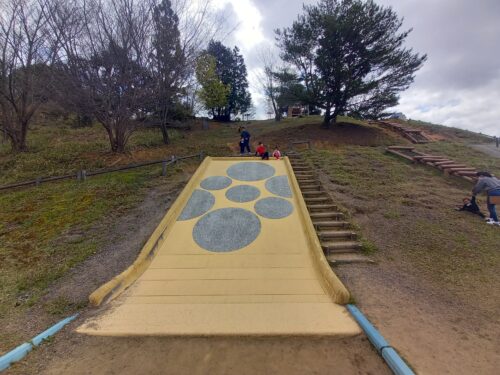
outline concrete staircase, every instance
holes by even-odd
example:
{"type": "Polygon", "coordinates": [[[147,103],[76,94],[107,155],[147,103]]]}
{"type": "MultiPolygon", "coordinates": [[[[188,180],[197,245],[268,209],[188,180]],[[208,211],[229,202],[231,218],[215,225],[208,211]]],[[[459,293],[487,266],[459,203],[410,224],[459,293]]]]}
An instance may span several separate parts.
{"type": "Polygon", "coordinates": [[[358,236],[356,232],[352,230],[351,225],[346,219],[345,214],[340,211],[330,195],[326,192],[313,169],[303,159],[299,153],[295,152],[286,154],[289,158],[313,223],[325,255],[330,264],[335,265],[353,263],[374,263],[371,259],[361,253],[362,246],[358,240],[358,236]]]}

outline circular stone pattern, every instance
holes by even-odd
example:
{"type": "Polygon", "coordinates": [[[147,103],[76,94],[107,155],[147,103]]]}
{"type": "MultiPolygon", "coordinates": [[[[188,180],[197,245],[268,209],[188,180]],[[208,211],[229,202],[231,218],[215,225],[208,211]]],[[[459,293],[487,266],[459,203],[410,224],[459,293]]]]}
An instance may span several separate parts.
{"type": "Polygon", "coordinates": [[[239,185],[230,188],[226,191],[225,195],[228,200],[239,203],[249,202],[257,199],[260,195],[260,190],[254,186],[246,185],[239,185]]]}
{"type": "Polygon", "coordinates": [[[267,164],[260,162],[241,162],[231,166],[227,169],[227,173],[231,178],[242,181],[255,181],[267,179],[275,174],[275,168],[267,164]]]}
{"type": "Polygon", "coordinates": [[[202,181],[201,181],[200,185],[203,189],[210,190],[221,190],[227,188],[230,184],[231,186],[232,181],[230,178],[223,176],[213,176],[206,178],[202,181]]]}
{"type": "Polygon", "coordinates": [[[287,176],[283,175],[281,176],[276,176],[271,178],[266,181],[265,186],[268,191],[274,194],[282,197],[291,198],[292,196],[291,188],[290,187],[287,176]]]}
{"type": "Polygon", "coordinates": [[[268,197],[257,201],[254,207],[256,212],[261,216],[271,219],[280,219],[289,216],[293,212],[293,208],[292,204],[288,201],[284,199],[275,197],[268,197]]]}
{"type": "Polygon", "coordinates": [[[242,248],[248,245],[254,241],[260,233],[261,229],[261,224],[259,219],[253,212],[239,208],[222,208],[210,212],[198,220],[193,229],[193,239],[199,246],[206,250],[214,252],[231,252],[242,248]]]}
{"type": "Polygon", "coordinates": [[[209,192],[203,190],[195,189],[192,194],[178,218],[177,220],[180,221],[189,220],[196,217],[200,216],[207,212],[212,208],[215,203],[215,197],[209,192]]]}

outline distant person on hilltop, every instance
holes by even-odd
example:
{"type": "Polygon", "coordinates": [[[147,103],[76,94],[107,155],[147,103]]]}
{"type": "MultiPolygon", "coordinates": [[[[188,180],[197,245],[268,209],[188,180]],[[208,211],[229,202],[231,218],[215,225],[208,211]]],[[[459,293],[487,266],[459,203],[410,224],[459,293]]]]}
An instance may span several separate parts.
{"type": "Polygon", "coordinates": [[[498,218],[495,207],[496,203],[500,202],[500,180],[494,177],[488,172],[477,172],[478,181],[472,191],[473,197],[485,190],[487,194],[487,206],[490,214],[490,218],[488,219],[487,224],[500,226],[498,218]]]}
{"type": "Polygon", "coordinates": [[[245,127],[241,127],[241,137],[243,141],[243,146],[242,153],[244,153],[245,149],[246,149],[248,153],[251,153],[250,146],[250,139],[251,135],[250,134],[246,129],[245,127]]]}
{"type": "Polygon", "coordinates": [[[262,142],[259,142],[255,155],[258,156],[260,156],[262,160],[269,160],[269,154],[266,149],[262,142]]]}

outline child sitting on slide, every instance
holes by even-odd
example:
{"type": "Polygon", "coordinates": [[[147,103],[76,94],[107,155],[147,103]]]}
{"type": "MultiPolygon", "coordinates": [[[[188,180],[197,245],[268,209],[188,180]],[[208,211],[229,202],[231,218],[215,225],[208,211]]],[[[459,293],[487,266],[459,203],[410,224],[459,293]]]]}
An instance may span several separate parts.
{"type": "Polygon", "coordinates": [[[269,160],[269,154],[266,149],[262,142],[259,142],[258,146],[256,150],[255,156],[260,156],[262,160],[269,160]]]}
{"type": "Polygon", "coordinates": [[[278,145],[276,145],[272,155],[276,160],[279,160],[281,157],[281,153],[279,149],[278,145]]]}
{"type": "Polygon", "coordinates": [[[463,200],[463,206],[461,207],[457,207],[456,210],[461,211],[466,211],[475,214],[479,215],[481,218],[485,218],[485,216],[480,210],[479,206],[477,205],[475,196],[471,197],[473,198],[465,197],[463,200]]]}

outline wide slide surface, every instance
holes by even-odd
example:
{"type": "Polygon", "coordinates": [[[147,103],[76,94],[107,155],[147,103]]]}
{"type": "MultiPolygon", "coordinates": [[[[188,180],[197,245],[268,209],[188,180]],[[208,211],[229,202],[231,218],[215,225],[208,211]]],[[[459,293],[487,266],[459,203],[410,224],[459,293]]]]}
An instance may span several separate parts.
{"type": "Polygon", "coordinates": [[[127,278],[130,286],[110,302],[107,309],[78,328],[78,332],[96,335],[124,336],[133,335],[339,335],[346,336],[360,333],[360,329],[343,306],[334,302],[345,302],[349,295],[325,261],[288,159],[264,161],[247,158],[206,158],[166,217],[157,248],[136,261],[136,268],[143,270],[113,281],[101,288],[113,292],[126,284],[127,278]]]}

